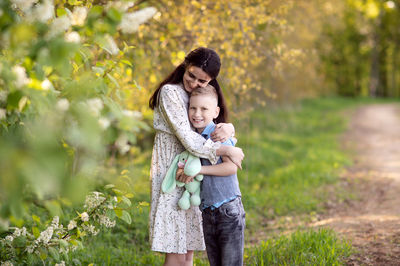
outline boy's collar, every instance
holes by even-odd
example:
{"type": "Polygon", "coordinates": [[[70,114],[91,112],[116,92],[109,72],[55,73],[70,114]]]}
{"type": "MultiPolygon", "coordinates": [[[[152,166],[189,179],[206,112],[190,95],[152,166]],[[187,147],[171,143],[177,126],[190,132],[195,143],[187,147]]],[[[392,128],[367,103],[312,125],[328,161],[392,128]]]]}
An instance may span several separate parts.
{"type": "Polygon", "coordinates": [[[204,137],[209,137],[210,135],[213,131],[215,127],[215,125],[213,121],[211,121],[204,129],[200,134],[204,137]]]}

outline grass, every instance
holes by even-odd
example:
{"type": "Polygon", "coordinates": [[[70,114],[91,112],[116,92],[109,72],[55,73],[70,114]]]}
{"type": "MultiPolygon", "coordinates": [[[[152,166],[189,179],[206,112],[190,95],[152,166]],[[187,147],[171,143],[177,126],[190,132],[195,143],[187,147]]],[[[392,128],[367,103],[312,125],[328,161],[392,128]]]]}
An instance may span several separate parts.
{"type": "MultiPolygon", "coordinates": [[[[256,235],[261,231],[269,231],[262,227],[266,221],[284,216],[309,215],[323,211],[323,204],[329,197],[328,188],[336,186],[339,174],[343,167],[351,163],[350,157],[340,149],[339,137],[346,128],[347,119],[342,110],[364,103],[377,102],[370,100],[359,100],[340,98],[323,98],[306,101],[286,107],[270,107],[252,112],[247,118],[236,123],[238,145],[244,149],[246,157],[243,165],[244,169],[238,173],[246,214],[246,238],[256,235]]],[[[277,238],[267,234],[265,242],[253,248],[245,249],[246,265],[336,265],[351,252],[349,245],[340,241],[332,231],[321,230],[317,231],[296,232],[291,235],[277,238]]],[[[163,256],[150,251],[148,240],[148,217],[149,207],[134,208],[130,211],[134,221],[130,226],[121,221],[112,231],[108,231],[86,243],[86,249],[73,254],[73,258],[79,259],[83,264],[110,265],[162,265],[163,256]]],[[[149,167],[150,153],[146,153],[141,153],[135,165],[129,167],[130,175],[136,184],[134,202],[150,201],[149,167]]],[[[196,254],[195,265],[208,265],[205,254],[201,252],[196,254]]]]}
{"type": "Polygon", "coordinates": [[[351,246],[347,243],[337,238],[337,236],[331,230],[321,229],[317,231],[310,231],[302,232],[298,231],[288,236],[284,236],[274,239],[270,239],[262,243],[259,247],[246,251],[246,265],[258,265],[262,266],[267,265],[328,265],[343,265],[343,259],[347,257],[352,253],[351,246]]]}

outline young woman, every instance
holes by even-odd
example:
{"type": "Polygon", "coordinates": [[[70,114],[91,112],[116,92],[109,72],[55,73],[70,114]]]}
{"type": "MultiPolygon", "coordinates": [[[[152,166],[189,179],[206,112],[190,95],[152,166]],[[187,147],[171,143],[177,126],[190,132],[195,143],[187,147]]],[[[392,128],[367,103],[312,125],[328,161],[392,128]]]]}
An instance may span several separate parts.
{"type": "Polygon", "coordinates": [[[210,140],[206,140],[191,129],[187,113],[190,92],[199,87],[204,87],[209,84],[215,87],[218,95],[218,104],[220,112],[216,120],[219,124],[212,137],[214,141],[225,141],[234,134],[234,127],[230,124],[225,124],[227,113],[222,92],[217,80],[221,64],[218,54],[211,49],[200,47],[189,53],[184,60],[158,87],[150,99],[149,105],[154,111],[154,126],[156,133],[153,149],[151,169],[151,199],[150,222],[150,240],[152,250],[162,252],[166,254],[164,265],[193,265],[193,250],[205,250],[201,219],[201,213],[198,207],[193,207],[186,211],[179,209],[177,202],[181,196],[184,188],[178,188],[171,194],[161,193],[161,184],[167,171],[175,156],[185,149],[197,156],[208,159],[215,164],[220,156],[227,156],[240,168],[244,155],[241,149],[236,147],[221,145],[210,140]]]}

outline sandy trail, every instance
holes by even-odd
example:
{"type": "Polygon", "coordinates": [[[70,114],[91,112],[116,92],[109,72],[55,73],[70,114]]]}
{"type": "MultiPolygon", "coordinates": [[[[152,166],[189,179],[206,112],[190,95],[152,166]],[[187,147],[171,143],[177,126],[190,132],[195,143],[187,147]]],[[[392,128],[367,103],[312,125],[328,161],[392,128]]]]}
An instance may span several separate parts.
{"type": "Polygon", "coordinates": [[[356,110],[351,117],[349,129],[343,139],[346,148],[354,152],[354,165],[348,168],[344,175],[344,179],[348,181],[352,189],[358,198],[332,208],[324,218],[311,226],[324,226],[335,229],[341,236],[350,240],[352,245],[360,251],[348,260],[348,265],[400,265],[400,106],[395,104],[377,104],[362,107],[356,110]]]}

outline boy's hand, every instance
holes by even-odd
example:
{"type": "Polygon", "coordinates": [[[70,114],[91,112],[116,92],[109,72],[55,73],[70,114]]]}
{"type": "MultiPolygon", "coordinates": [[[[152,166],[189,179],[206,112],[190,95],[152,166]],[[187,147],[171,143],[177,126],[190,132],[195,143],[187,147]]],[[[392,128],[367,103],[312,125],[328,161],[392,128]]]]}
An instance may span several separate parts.
{"type": "Polygon", "coordinates": [[[188,183],[192,181],[193,181],[194,177],[192,176],[188,176],[185,174],[184,173],[184,169],[178,169],[176,173],[176,180],[177,180],[184,183],[188,183]]]}

